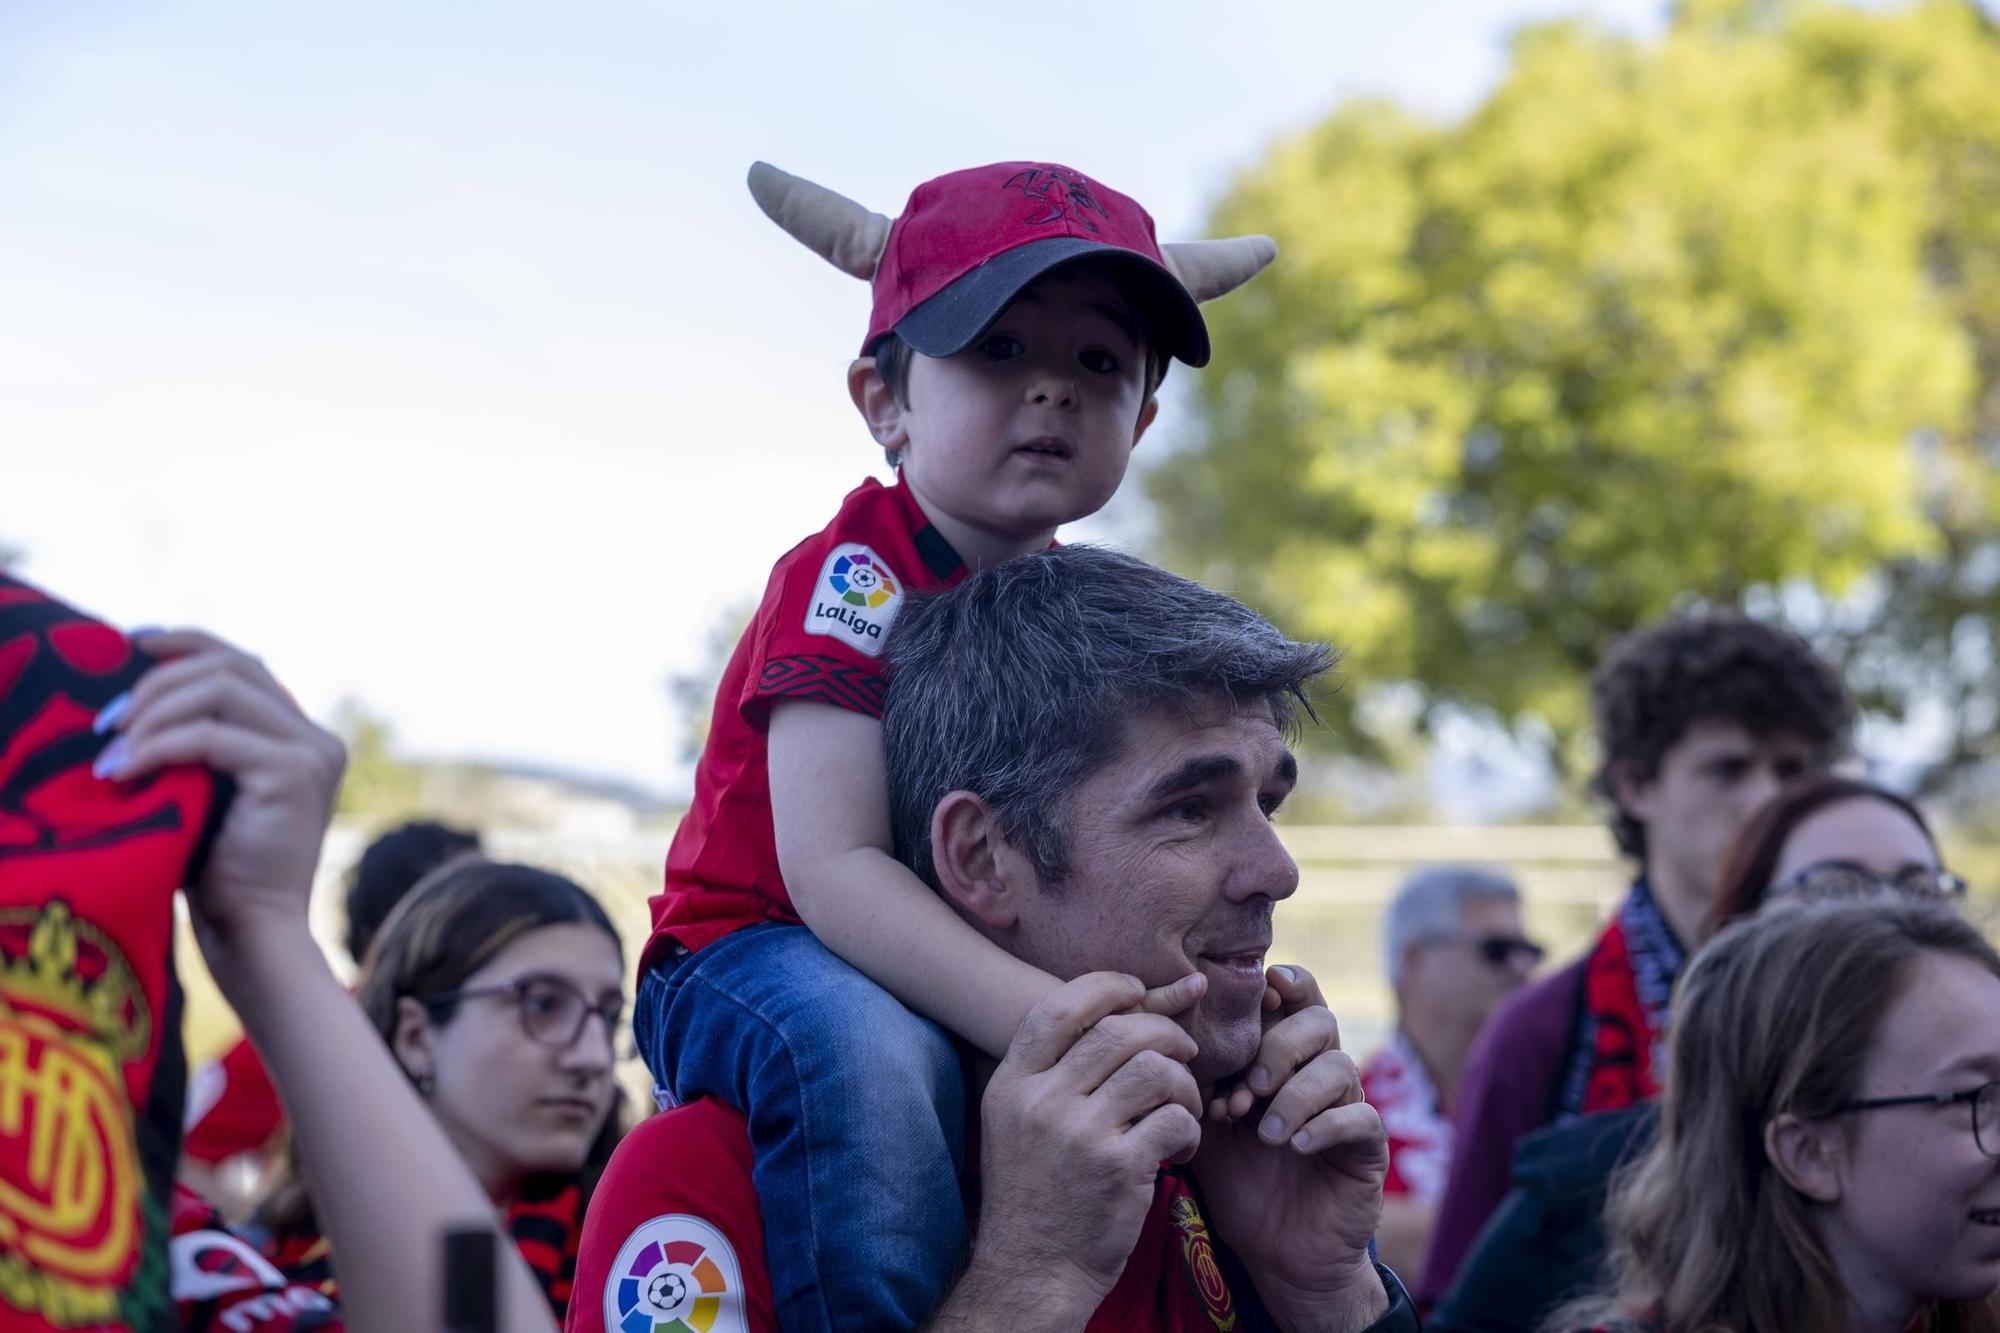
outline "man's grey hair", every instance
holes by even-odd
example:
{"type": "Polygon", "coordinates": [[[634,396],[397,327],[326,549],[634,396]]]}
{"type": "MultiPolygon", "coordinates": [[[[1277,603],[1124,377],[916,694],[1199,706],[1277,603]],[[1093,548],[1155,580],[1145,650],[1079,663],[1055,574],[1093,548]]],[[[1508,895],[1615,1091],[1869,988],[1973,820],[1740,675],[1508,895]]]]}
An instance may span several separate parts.
{"type": "Polygon", "coordinates": [[[1418,870],[1405,881],[1383,919],[1383,944],[1386,968],[1392,988],[1400,986],[1409,947],[1422,941],[1450,939],[1463,931],[1462,910],[1470,903],[1489,901],[1520,902],[1519,889],[1509,876],[1492,868],[1464,865],[1441,865],[1418,870]]]}
{"type": "Polygon", "coordinates": [[[1313,715],[1307,687],[1334,664],[1337,654],[1327,645],[1292,641],[1243,603],[1106,547],[1069,546],[1010,560],[979,572],[952,590],[913,600],[900,613],[888,641],[889,678],[882,722],[896,856],[937,889],[930,834],[933,810],[953,790],[972,791],[998,814],[1004,838],[1028,858],[1044,887],[1059,887],[1067,873],[1065,803],[1076,786],[1118,755],[1127,719],[1161,708],[1195,709],[1220,701],[1237,707],[1267,704],[1281,730],[1291,732],[1300,713],[1313,715]]]}

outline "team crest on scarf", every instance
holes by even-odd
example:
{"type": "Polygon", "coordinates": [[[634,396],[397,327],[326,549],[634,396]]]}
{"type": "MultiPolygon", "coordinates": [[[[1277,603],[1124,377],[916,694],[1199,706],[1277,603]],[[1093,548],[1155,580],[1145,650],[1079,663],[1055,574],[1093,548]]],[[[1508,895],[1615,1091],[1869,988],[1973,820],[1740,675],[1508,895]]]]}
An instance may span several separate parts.
{"type": "Polygon", "coordinates": [[[0,909],[0,1296],[17,1309],[37,1312],[57,1327],[99,1326],[121,1318],[121,1294],[134,1278],[142,1246],[142,1202],[145,1186],[122,1067],[148,1049],[152,1022],[142,990],[114,943],[94,926],[75,920],[66,904],[56,900],[40,908],[0,909]]]}
{"type": "Polygon", "coordinates": [[[1184,1193],[1172,1201],[1169,1215],[1180,1235],[1182,1253],[1191,1280],[1210,1318],[1220,1333],[1232,1333],[1238,1324],[1232,1297],[1218,1263],[1206,1224],[1193,1197],[1184,1193]]]}

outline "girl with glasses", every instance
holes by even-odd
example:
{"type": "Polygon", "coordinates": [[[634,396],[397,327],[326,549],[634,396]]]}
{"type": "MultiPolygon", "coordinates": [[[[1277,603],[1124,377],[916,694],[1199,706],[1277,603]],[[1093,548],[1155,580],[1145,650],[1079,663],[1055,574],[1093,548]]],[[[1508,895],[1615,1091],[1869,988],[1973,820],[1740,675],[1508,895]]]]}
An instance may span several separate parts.
{"type": "Polygon", "coordinates": [[[1711,928],[1753,913],[1765,900],[1798,892],[1820,894],[1887,889],[1954,900],[1964,897],[1964,881],[1944,870],[1936,841],[1921,811],[1910,800],[1870,782],[1822,773],[1783,788],[1754,815],[1735,841],[1718,886],[1711,928]]]}
{"type": "MultiPolygon", "coordinates": [[[[621,1132],[612,1066],[623,1019],[621,945],[612,923],[592,895],[559,874],[474,857],[454,861],[430,875],[392,912],[369,950],[356,994],[369,1020],[502,1216],[521,1253],[535,1271],[558,1321],[567,1309],[584,1206],[621,1132]]],[[[293,1169],[281,1178],[257,1215],[270,1237],[268,1252],[281,1269],[331,1288],[332,1259],[319,1237],[308,1182],[293,1169]]]]}
{"type": "Polygon", "coordinates": [[[1935,898],[1882,890],[1872,894],[1781,898],[1755,917],[1726,927],[1692,959],[1678,993],[1658,1138],[1619,1183],[1608,1211],[1614,1280],[1609,1292],[1574,1306],[1552,1325],[1669,1333],[1813,1330],[1893,1333],[2000,1329],[2000,1134],[1995,1133],[1994,1083],[2000,1079],[2000,955],[1957,911],[1935,898]]]}

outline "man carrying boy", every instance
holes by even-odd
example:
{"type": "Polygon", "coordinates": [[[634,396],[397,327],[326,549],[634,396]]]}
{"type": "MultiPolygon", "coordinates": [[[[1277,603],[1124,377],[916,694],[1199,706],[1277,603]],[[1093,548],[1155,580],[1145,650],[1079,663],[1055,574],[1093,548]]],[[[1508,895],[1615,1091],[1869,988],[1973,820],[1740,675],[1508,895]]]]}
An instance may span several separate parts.
{"type": "MultiPolygon", "coordinates": [[[[874,305],[862,355],[848,370],[849,395],[900,475],[892,487],[869,480],[849,495],[831,524],[782,558],[722,680],[690,810],[676,834],[641,967],[635,1023],[642,1055],[672,1101],[715,1096],[748,1116],[776,1310],[785,1329],[911,1327],[937,1304],[964,1246],[963,1204],[949,1189],[963,1152],[963,1079],[951,1032],[998,1058],[1028,1011],[1059,984],[1053,976],[985,940],[893,857],[882,750],[883,642],[909,596],[1050,545],[1059,526],[1101,509],[1122,481],[1132,448],[1152,421],[1168,357],[1204,365],[1209,345],[1196,302],[1246,281],[1276,252],[1262,237],[1161,249],[1143,208],[1065,166],[1012,162],[953,173],[918,187],[896,223],[759,163],[750,188],[773,219],[842,269],[873,281],[874,305]]],[[[1148,995],[1154,1008],[1186,1002],[1185,979],[1148,995]]]]}
{"type": "Polygon", "coordinates": [[[1591,690],[1602,759],[1594,785],[1611,807],[1611,828],[1621,851],[1638,865],[1638,877],[1614,918],[1584,958],[1515,994],[1498,1009],[1471,1051],[1455,1112],[1457,1146],[1417,1296],[1425,1307],[1442,1298],[1486,1220],[1508,1191],[1515,1147],[1525,1134],[1553,1121],[1627,1108],[1657,1096],[1670,990],[1688,952],[1698,943],[1729,848],[1749,817],[1785,783],[1829,765],[1848,744],[1852,708],[1838,675],[1796,635],[1732,614],[1674,618],[1636,632],[1616,645],[1594,674],[1591,690]]]}
{"type": "MultiPolygon", "coordinates": [[[[1287,737],[1331,651],[1289,639],[1239,602],[1115,552],[1080,545],[1014,559],[914,604],[897,626],[883,726],[897,856],[955,914],[1009,955],[1069,981],[1033,1008],[1001,1060],[968,1057],[978,1097],[977,1236],[927,1328],[958,1333],[1403,1333],[1417,1324],[1399,1282],[1368,1258],[1388,1158],[1383,1130],[1314,979],[1300,968],[1264,966],[1275,912],[1299,877],[1271,821],[1297,777],[1287,737]],[[1165,988],[1192,969],[1175,1014],[1130,1012],[1146,984],[1165,988]],[[1234,1121],[1216,1115],[1209,1099],[1232,1085],[1244,1100],[1234,1121]]],[[[744,1117],[709,1098],[651,1117],[614,1152],[585,1222],[568,1333],[769,1333],[776,1328],[744,1117]]],[[[836,1183],[826,1206],[845,1210],[861,1185],[836,1183]]],[[[950,1179],[927,1182],[935,1193],[957,1197],[950,1179]]]]}

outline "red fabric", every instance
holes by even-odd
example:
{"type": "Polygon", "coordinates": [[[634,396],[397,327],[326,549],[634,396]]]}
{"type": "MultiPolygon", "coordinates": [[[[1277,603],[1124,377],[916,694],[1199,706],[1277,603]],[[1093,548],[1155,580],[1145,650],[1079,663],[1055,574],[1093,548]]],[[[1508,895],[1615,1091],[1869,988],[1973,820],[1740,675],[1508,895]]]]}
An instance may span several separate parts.
{"type": "Polygon", "coordinates": [[[1486,1024],[1469,1055],[1453,1110],[1454,1144],[1452,1162],[1418,1286],[1411,1296],[1421,1311],[1441,1300],[1478,1234],[1509,1190],[1514,1151],[1519,1139],[1550,1120],[1582,989],[1582,959],[1506,998],[1486,1024]]]}
{"type": "Polygon", "coordinates": [[[1378,1110],[1388,1141],[1390,1161],[1383,1189],[1385,1197],[1406,1197],[1422,1205],[1435,1206],[1442,1195],[1452,1153],[1453,1125],[1439,1106],[1436,1088],[1405,1034],[1400,1031],[1360,1071],[1366,1100],[1378,1110]]]}
{"type": "Polygon", "coordinates": [[[332,1301],[312,1288],[291,1282],[242,1237],[231,1230],[212,1206],[192,1191],[176,1185],[172,1205],[173,1263],[172,1286],[179,1333],[298,1333],[310,1329],[331,1333],[345,1328],[332,1301]]]}
{"type": "Polygon", "coordinates": [[[1582,1004],[1592,1044],[1581,1106],[1582,1113],[1618,1110],[1658,1096],[1659,1086],[1652,1058],[1661,1038],[1646,1005],[1641,1002],[1625,934],[1615,919],[1584,962],[1582,1004]]]}
{"type": "Polygon", "coordinates": [[[773,569],[761,605],[727,664],[715,701],[709,736],[697,766],[693,801],[676,832],[668,854],[664,890],[651,900],[653,933],[639,959],[641,976],[670,951],[674,942],[695,951],[740,928],[767,919],[798,923],[779,871],[769,795],[766,734],[771,706],[776,699],[805,699],[879,717],[885,687],[881,651],[887,633],[909,592],[936,590],[961,580],[965,569],[901,483],[886,487],[871,479],[849,494],[829,526],[790,550],[773,569]]]}
{"type": "Polygon", "coordinates": [[[260,1057],[247,1037],[238,1039],[219,1059],[202,1063],[191,1074],[183,1156],[212,1165],[243,1154],[261,1154],[272,1146],[285,1122],[279,1095],[260,1057]]]}
{"type": "MultiPolygon", "coordinates": [[[[706,1098],[653,1117],[631,1132],[615,1151],[586,1217],[577,1269],[577,1291],[588,1294],[570,1304],[566,1333],[651,1333],[687,1311],[687,1302],[703,1290],[715,1291],[718,1303],[696,1327],[719,1333],[775,1333],[777,1327],[767,1277],[747,1126],[739,1113],[706,1098]],[[677,1235],[688,1246],[688,1263],[676,1265],[670,1255],[648,1250],[647,1240],[677,1235]],[[718,1276],[705,1289],[691,1268],[703,1257],[719,1259],[718,1276]],[[667,1313],[647,1303],[649,1292],[681,1302],[667,1313]],[[698,1228],[720,1233],[721,1247],[698,1228]]],[[[1086,1326],[1093,1333],[1151,1330],[1165,1333],[1229,1333],[1242,1325],[1195,1201],[1178,1175],[1165,1174],[1122,1277],[1086,1326]]],[[[1023,1274],[1022,1300],[1034,1299],[1035,1275],[1023,1274]]]]}
{"type": "Polygon", "coordinates": [[[199,768],[179,768],[132,783],[99,781],[89,769],[108,740],[90,731],[95,714],[136,681],[149,662],[119,634],[12,578],[0,576],[0,1100],[8,1109],[0,1118],[0,1325],[10,1330],[166,1330],[174,1323],[167,1252],[172,1176],[178,1155],[185,1086],[178,984],[173,965],[173,895],[197,868],[209,828],[226,801],[226,784],[199,768]]]}
{"type": "Polygon", "coordinates": [[[861,355],[919,305],[992,258],[1029,242],[1068,237],[1127,250],[1165,266],[1151,217],[1132,199],[1062,165],[1021,161],[994,164],[949,173],[919,185],[892,226],[873,279],[873,308],[861,355]]]}

